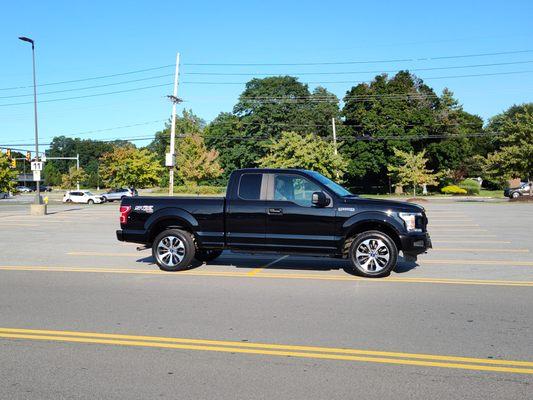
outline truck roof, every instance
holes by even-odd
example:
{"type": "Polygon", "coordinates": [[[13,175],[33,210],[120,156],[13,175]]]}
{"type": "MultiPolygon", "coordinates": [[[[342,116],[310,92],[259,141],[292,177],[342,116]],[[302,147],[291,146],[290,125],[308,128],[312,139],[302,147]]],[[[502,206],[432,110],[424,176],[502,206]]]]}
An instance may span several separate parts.
{"type": "Polygon", "coordinates": [[[245,168],[243,169],[238,169],[234,171],[234,173],[239,172],[260,173],[288,173],[297,171],[299,172],[310,173],[314,171],[304,169],[296,168],[245,168]]]}

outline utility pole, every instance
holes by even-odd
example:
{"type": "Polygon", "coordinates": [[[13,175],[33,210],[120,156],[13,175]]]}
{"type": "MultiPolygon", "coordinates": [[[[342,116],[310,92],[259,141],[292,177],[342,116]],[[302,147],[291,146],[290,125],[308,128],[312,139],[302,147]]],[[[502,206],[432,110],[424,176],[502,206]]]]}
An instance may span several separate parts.
{"type": "MultiPolygon", "coordinates": [[[[77,172],[79,172],[79,154],[77,154],[76,157],[76,162],[77,172]]],[[[79,191],[80,189],[79,180],[77,180],[77,190],[79,191]]],[[[78,176],[79,178],[79,173],[78,176]]]]}
{"type": "Polygon", "coordinates": [[[175,135],[176,113],[177,104],[182,101],[177,97],[178,92],[179,76],[179,72],[180,54],[178,51],[176,58],[175,78],[174,83],[173,96],[168,96],[172,103],[171,131],[170,134],[170,148],[169,153],[166,154],[166,165],[169,169],[169,196],[173,196],[174,180],[175,158],[175,135]]]}
{"type": "MultiPolygon", "coordinates": [[[[336,125],[335,119],[333,116],[332,121],[332,128],[333,136],[334,154],[336,155],[338,154],[337,147],[336,127],[336,125]]],[[[339,178],[339,173],[340,172],[336,171],[336,175],[337,181],[339,178]]]]}

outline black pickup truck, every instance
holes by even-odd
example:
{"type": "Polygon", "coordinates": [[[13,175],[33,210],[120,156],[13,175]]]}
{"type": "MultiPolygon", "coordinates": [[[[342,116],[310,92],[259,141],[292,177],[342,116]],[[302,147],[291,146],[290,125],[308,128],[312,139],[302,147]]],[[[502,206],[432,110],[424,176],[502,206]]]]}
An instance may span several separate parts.
{"type": "Polygon", "coordinates": [[[424,209],[420,206],[401,202],[360,198],[336,183],[314,171],[291,169],[243,169],[232,172],[229,180],[226,197],[127,197],[122,199],[120,210],[121,229],[116,232],[118,240],[144,244],[151,247],[154,258],[161,269],[169,271],[187,270],[195,261],[211,261],[227,249],[238,252],[256,253],[269,252],[327,256],[350,259],[355,272],[368,277],[386,276],[396,266],[399,250],[407,258],[413,260],[431,246],[424,209]]]}

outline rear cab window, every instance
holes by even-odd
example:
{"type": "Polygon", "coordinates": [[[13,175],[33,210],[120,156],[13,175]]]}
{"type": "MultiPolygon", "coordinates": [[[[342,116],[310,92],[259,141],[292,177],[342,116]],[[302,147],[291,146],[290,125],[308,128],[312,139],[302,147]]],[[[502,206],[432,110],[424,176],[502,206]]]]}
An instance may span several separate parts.
{"type": "Polygon", "coordinates": [[[261,191],[263,176],[263,174],[259,173],[245,173],[240,176],[238,191],[238,197],[244,200],[261,200],[261,191]]]}

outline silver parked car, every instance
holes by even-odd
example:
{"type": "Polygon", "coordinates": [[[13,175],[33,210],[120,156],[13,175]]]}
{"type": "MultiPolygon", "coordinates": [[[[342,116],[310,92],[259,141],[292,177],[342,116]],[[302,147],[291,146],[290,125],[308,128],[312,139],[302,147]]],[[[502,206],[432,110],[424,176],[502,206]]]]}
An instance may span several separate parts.
{"type": "Polygon", "coordinates": [[[112,189],[100,195],[106,200],[103,200],[107,202],[107,201],[111,202],[117,200],[121,201],[120,200],[125,197],[131,197],[138,196],[138,193],[136,189],[132,188],[120,188],[116,189],[112,189]]]}
{"type": "Polygon", "coordinates": [[[506,188],[504,191],[504,196],[511,198],[517,198],[524,195],[529,195],[530,193],[530,187],[528,182],[521,182],[520,186],[515,188],[506,188]]]}

